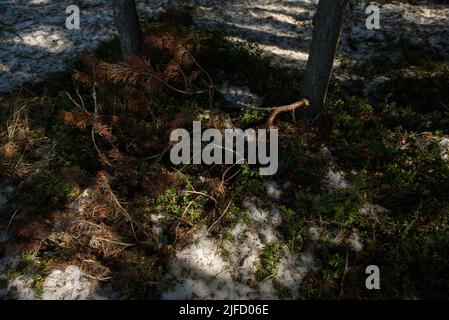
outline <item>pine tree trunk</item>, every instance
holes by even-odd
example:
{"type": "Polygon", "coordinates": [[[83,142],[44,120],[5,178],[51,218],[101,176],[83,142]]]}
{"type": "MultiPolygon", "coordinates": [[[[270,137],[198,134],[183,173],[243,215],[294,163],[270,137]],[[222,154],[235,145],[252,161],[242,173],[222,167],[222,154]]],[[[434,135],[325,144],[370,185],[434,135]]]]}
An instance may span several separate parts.
{"type": "Polygon", "coordinates": [[[302,97],[310,100],[310,107],[304,110],[302,115],[309,118],[317,115],[320,111],[325,101],[335,57],[340,37],[346,11],[348,6],[349,0],[320,0],[317,11],[313,19],[313,36],[309,52],[309,56],[302,91],[302,97]]]}
{"type": "Polygon", "coordinates": [[[114,13],[115,24],[118,31],[121,48],[123,56],[125,57],[129,55],[139,55],[142,50],[142,38],[138,16],[135,1],[133,0],[113,0],[112,2],[114,13]]]}

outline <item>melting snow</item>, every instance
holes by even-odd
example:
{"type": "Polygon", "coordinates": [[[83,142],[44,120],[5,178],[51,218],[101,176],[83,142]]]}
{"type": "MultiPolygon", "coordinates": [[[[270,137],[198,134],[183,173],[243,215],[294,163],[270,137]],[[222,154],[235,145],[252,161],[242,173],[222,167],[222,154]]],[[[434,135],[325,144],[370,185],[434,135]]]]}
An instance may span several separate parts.
{"type": "Polygon", "coordinates": [[[347,180],[345,178],[345,173],[342,171],[338,171],[331,168],[329,168],[325,178],[325,181],[329,189],[342,189],[349,188],[351,187],[351,183],[347,180]]]}
{"type": "MultiPolygon", "coordinates": [[[[36,299],[49,300],[101,300],[113,298],[118,298],[118,294],[106,286],[100,289],[97,281],[85,277],[78,266],[67,266],[64,270],[54,269],[44,280],[41,296],[37,296],[33,279],[30,275],[22,275],[10,281],[7,288],[0,288],[0,299],[4,298],[24,300],[32,300],[36,299]]],[[[6,260],[2,259],[0,262],[0,270],[12,268],[18,263],[19,259],[10,257],[6,260]]]]}
{"type": "MultiPolygon", "coordinates": [[[[373,77],[369,74],[356,75],[353,69],[362,63],[371,61],[381,55],[385,60],[395,59],[399,61],[402,57],[401,52],[394,58],[390,53],[381,51],[391,42],[397,42],[404,39],[412,44],[429,47],[432,51],[447,56],[449,52],[449,6],[441,4],[439,5],[423,2],[415,5],[394,1],[388,4],[379,4],[380,10],[380,30],[370,30],[366,28],[366,20],[368,16],[365,12],[366,6],[359,5],[363,2],[354,0],[348,12],[335,65],[334,78],[341,82],[349,80],[362,80],[367,84],[366,95],[381,83],[389,79],[389,72],[373,77]]],[[[231,33],[230,40],[239,42],[251,40],[259,45],[263,55],[268,57],[274,65],[296,68],[304,68],[307,61],[310,42],[312,38],[312,20],[319,0],[244,0],[240,1],[224,0],[188,0],[191,4],[196,5],[197,9],[195,16],[197,22],[207,28],[211,27],[224,29],[231,33]]],[[[374,0],[369,4],[377,4],[374,0]]]]}
{"type": "Polygon", "coordinates": [[[449,160],[449,139],[447,138],[442,138],[438,143],[440,157],[444,160],[449,160]]]}
{"type": "Polygon", "coordinates": [[[78,266],[69,266],[62,270],[54,270],[46,277],[43,288],[42,300],[87,300],[95,291],[95,284],[90,280],[82,276],[81,271],[78,266]]]}
{"type": "MultiPolygon", "coordinates": [[[[42,80],[48,73],[65,69],[68,62],[85,50],[95,49],[101,42],[111,39],[115,33],[111,3],[107,0],[78,0],[81,12],[81,30],[68,30],[65,26],[66,13],[65,8],[73,3],[68,0],[29,1],[17,0],[1,4],[0,8],[2,23],[14,26],[15,33],[9,33],[0,40],[0,92],[11,90],[15,86],[42,80]]],[[[264,55],[269,56],[274,64],[299,68],[305,67],[312,34],[312,18],[316,9],[317,0],[244,0],[240,1],[224,0],[189,0],[186,2],[196,6],[195,20],[202,26],[222,28],[230,32],[234,41],[251,39],[259,44],[264,55]]],[[[349,62],[335,71],[335,77],[341,81],[365,78],[353,74],[350,69],[359,63],[368,61],[387,45],[386,39],[390,37],[394,41],[402,38],[418,45],[429,46],[431,50],[447,55],[449,51],[449,9],[447,5],[437,5],[424,3],[413,5],[394,1],[388,4],[380,5],[381,23],[381,30],[369,30],[365,28],[366,15],[364,6],[355,5],[349,10],[342,36],[339,52],[344,54],[349,62]]],[[[170,4],[180,2],[179,0],[137,0],[138,13],[147,16],[156,17],[170,4]]],[[[383,79],[386,75],[378,75],[375,79],[371,79],[370,89],[375,86],[377,79],[383,79]]],[[[340,57],[336,62],[336,67],[342,63],[340,57]]]]}
{"type": "Polygon", "coordinates": [[[264,182],[264,184],[267,190],[267,194],[272,198],[276,200],[279,200],[281,196],[283,190],[280,187],[278,183],[274,180],[268,180],[264,182]]]}
{"type": "Polygon", "coordinates": [[[168,278],[174,279],[176,283],[173,290],[168,290],[162,293],[162,299],[277,299],[272,279],[257,281],[256,275],[260,262],[260,254],[266,245],[276,243],[280,245],[281,256],[277,264],[277,273],[275,279],[292,291],[292,298],[299,298],[299,286],[305,274],[314,269],[313,244],[300,255],[293,252],[282,242],[282,237],[277,228],[281,222],[279,212],[275,207],[272,211],[262,210],[250,202],[244,202],[245,209],[243,213],[250,218],[250,223],[246,224],[241,221],[231,229],[232,240],[221,240],[207,236],[189,245],[177,253],[170,263],[170,270],[168,278]]]}
{"type": "MultiPolygon", "coordinates": [[[[13,26],[14,31],[3,35],[0,39],[0,92],[5,92],[25,83],[33,83],[43,80],[46,74],[66,69],[68,64],[72,60],[84,50],[93,50],[102,42],[112,39],[115,33],[111,0],[81,0],[76,2],[80,9],[80,30],[70,30],[65,27],[66,18],[70,15],[65,10],[74,1],[66,0],[31,1],[21,0],[0,3],[1,23],[13,26]]],[[[160,14],[164,8],[169,4],[170,0],[148,0],[138,2],[138,9],[141,14],[154,17],[160,14]]]]}

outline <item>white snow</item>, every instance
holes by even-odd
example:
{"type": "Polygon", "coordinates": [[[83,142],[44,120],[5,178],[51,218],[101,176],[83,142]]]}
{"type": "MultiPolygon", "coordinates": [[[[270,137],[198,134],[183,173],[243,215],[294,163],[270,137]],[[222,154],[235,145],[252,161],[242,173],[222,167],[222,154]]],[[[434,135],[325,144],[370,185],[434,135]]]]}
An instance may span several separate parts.
{"type": "Polygon", "coordinates": [[[441,139],[440,139],[439,143],[438,141],[439,153],[440,157],[444,160],[449,160],[449,139],[445,137],[441,139]]]}
{"type": "MultiPolygon", "coordinates": [[[[54,269],[43,281],[42,292],[37,296],[36,291],[35,284],[31,275],[25,274],[15,278],[10,281],[7,288],[0,288],[0,299],[5,299],[32,300],[36,299],[49,300],[95,300],[116,299],[120,298],[120,295],[107,286],[101,287],[97,281],[86,277],[82,273],[81,269],[77,266],[70,265],[62,269],[54,269]]],[[[21,260],[16,257],[10,257],[0,260],[0,271],[4,272],[5,270],[13,268],[21,260]]]]}
{"type": "Polygon", "coordinates": [[[46,278],[43,287],[42,300],[85,300],[95,293],[96,286],[94,282],[82,276],[80,268],[76,266],[69,266],[62,270],[53,270],[46,278]]]}
{"type": "Polygon", "coordinates": [[[359,236],[357,232],[354,232],[350,238],[349,241],[351,248],[356,252],[360,252],[362,251],[364,246],[363,245],[359,236]]]}
{"type": "MultiPolygon", "coordinates": [[[[380,30],[370,30],[366,28],[366,20],[368,16],[365,11],[367,5],[363,6],[361,1],[353,1],[354,5],[348,10],[332,77],[342,83],[351,80],[362,80],[367,87],[363,93],[367,94],[381,83],[390,79],[390,72],[375,75],[354,73],[354,68],[365,62],[369,64],[373,57],[399,61],[404,57],[399,53],[393,57],[391,53],[384,49],[391,43],[397,43],[401,40],[405,40],[412,44],[430,48],[433,52],[448,56],[449,52],[449,6],[445,4],[435,5],[424,1],[415,5],[394,1],[387,4],[378,4],[380,8],[380,30]]],[[[304,68],[308,58],[309,47],[312,36],[312,21],[318,0],[244,0],[240,1],[224,0],[188,0],[197,8],[195,16],[197,22],[207,28],[222,28],[232,34],[229,39],[237,42],[248,41],[257,43],[263,55],[269,58],[274,65],[296,68],[304,68]]],[[[376,4],[375,0],[368,4],[376,4]]]]}
{"type": "Polygon", "coordinates": [[[324,147],[320,149],[320,155],[328,161],[332,163],[337,159],[332,155],[332,153],[328,147],[324,147]]]}
{"type": "Polygon", "coordinates": [[[9,283],[8,289],[4,290],[3,294],[7,295],[7,296],[17,300],[35,300],[35,292],[33,288],[33,280],[29,277],[22,276],[14,279],[9,283]]]}
{"type": "MultiPolygon", "coordinates": [[[[101,42],[111,39],[115,32],[111,5],[109,0],[80,0],[81,19],[80,30],[68,30],[65,26],[66,13],[65,8],[74,2],[69,0],[51,1],[34,1],[16,0],[0,5],[2,23],[14,26],[16,33],[6,34],[0,41],[0,92],[11,90],[15,86],[42,80],[48,73],[65,69],[68,62],[85,50],[95,49],[101,42]]],[[[304,69],[308,56],[308,51],[312,34],[312,18],[316,9],[317,0],[244,0],[240,1],[226,0],[185,0],[196,7],[194,18],[200,25],[225,29],[232,34],[231,39],[235,41],[253,41],[260,45],[263,54],[269,57],[274,64],[304,69]]],[[[341,81],[366,78],[375,84],[376,79],[388,78],[388,75],[379,75],[373,80],[370,75],[356,75],[351,72],[353,66],[357,66],[361,62],[368,61],[387,45],[386,39],[398,40],[403,38],[414,44],[430,47],[433,51],[447,55],[449,51],[449,5],[437,5],[425,3],[414,5],[394,1],[388,4],[380,5],[381,23],[381,30],[369,30],[365,28],[365,8],[359,5],[353,7],[349,10],[336,63],[335,78],[341,81]],[[342,53],[346,62],[340,67],[342,53]]],[[[179,0],[142,0],[137,2],[138,10],[141,15],[157,17],[168,5],[182,2],[179,0]]],[[[400,53],[395,59],[401,59],[400,53]]]]}
{"type": "MultiPolygon", "coordinates": [[[[250,219],[250,223],[239,222],[231,230],[232,240],[217,239],[207,236],[202,238],[177,252],[176,256],[171,260],[168,278],[176,282],[174,290],[165,290],[162,295],[162,299],[278,299],[273,284],[273,279],[265,279],[257,282],[256,274],[260,264],[260,255],[267,244],[278,244],[280,248],[280,258],[277,264],[277,272],[275,279],[292,291],[292,298],[299,298],[299,286],[304,276],[315,268],[313,255],[314,247],[314,241],[301,255],[291,251],[282,240],[282,237],[277,228],[281,222],[279,212],[276,208],[270,211],[260,209],[248,201],[244,203],[245,210],[242,214],[247,215],[250,219]],[[225,257],[223,252],[228,253],[225,257]]],[[[204,234],[205,230],[201,230],[200,234],[204,234]]]]}
{"type": "MultiPolygon", "coordinates": [[[[176,253],[169,264],[169,278],[175,281],[174,290],[165,290],[161,296],[166,299],[276,299],[276,293],[273,287],[273,279],[258,281],[255,276],[260,264],[260,254],[267,245],[278,244],[282,252],[277,267],[276,280],[292,290],[292,298],[299,298],[298,288],[304,276],[315,269],[314,251],[320,238],[320,231],[314,227],[309,230],[310,243],[302,253],[292,252],[286,245],[278,228],[283,221],[274,203],[272,210],[262,210],[247,200],[243,214],[249,217],[250,223],[238,222],[231,230],[232,240],[219,239],[206,235],[176,253]]],[[[14,26],[16,34],[12,33],[0,40],[0,92],[4,92],[22,84],[40,81],[49,73],[66,69],[69,62],[83,51],[96,48],[101,42],[111,39],[115,33],[111,6],[109,0],[80,0],[81,16],[81,30],[69,30],[65,28],[66,8],[72,1],[35,0],[31,1],[17,0],[0,6],[1,22],[14,26]]],[[[308,50],[312,33],[312,18],[316,8],[317,0],[187,0],[198,7],[193,17],[204,27],[220,27],[233,34],[228,38],[233,41],[243,41],[252,40],[259,44],[263,54],[271,59],[273,64],[304,69],[308,56],[308,50]]],[[[368,79],[366,92],[389,79],[389,74],[376,75],[373,79],[370,75],[351,75],[352,68],[362,62],[370,61],[387,43],[387,37],[396,41],[403,38],[416,45],[428,46],[437,53],[447,55],[449,51],[449,5],[418,4],[413,6],[395,1],[381,6],[381,30],[366,30],[364,8],[357,6],[349,10],[336,63],[335,78],[341,81],[354,79],[363,80],[368,79]]],[[[84,277],[79,267],[69,266],[62,270],[53,270],[44,282],[42,299],[94,299],[97,291],[95,282],[84,277]]],[[[260,106],[264,102],[246,87],[238,87],[225,83],[221,91],[228,102],[260,106]]],[[[347,188],[352,185],[345,178],[345,172],[337,170],[333,164],[335,159],[328,148],[323,147],[321,154],[331,162],[325,181],[330,189],[347,188]]],[[[13,280],[7,289],[2,289],[0,296],[9,292],[21,299],[34,299],[35,295],[31,279],[23,276],[13,280]]],[[[138,0],[138,12],[147,16],[156,16],[168,5],[176,0],[138,0]]],[[[286,187],[273,180],[265,182],[268,197],[277,201],[286,187]]],[[[91,199],[90,191],[86,190],[72,205],[72,209],[83,215],[91,199]]],[[[367,202],[359,212],[378,219],[379,214],[386,214],[390,210],[367,202]]],[[[449,139],[445,138],[438,142],[440,157],[448,159],[449,139]]],[[[359,252],[364,247],[355,231],[349,241],[354,251],[359,252]]],[[[159,217],[154,217],[152,229],[158,236],[163,234],[159,217]]],[[[6,197],[0,192],[0,210],[6,203],[6,197]]],[[[5,270],[3,261],[0,265],[0,272],[5,270]]],[[[399,55],[385,58],[402,59],[399,55]]],[[[206,233],[206,227],[199,234],[206,233]]]]}
{"type": "MultiPolygon", "coordinates": [[[[0,92],[5,92],[25,83],[33,83],[43,80],[48,73],[65,70],[69,62],[84,50],[93,50],[102,42],[112,39],[115,33],[111,1],[105,0],[83,0],[77,1],[80,11],[80,29],[68,30],[65,25],[66,18],[70,15],[65,12],[68,6],[75,3],[69,0],[49,1],[36,1],[16,0],[0,4],[1,19],[2,23],[13,26],[14,32],[4,34],[0,41],[0,92]]],[[[148,0],[139,2],[137,6],[140,14],[155,17],[159,15],[171,0],[148,0]]]]}
{"type": "Polygon", "coordinates": [[[268,180],[264,182],[264,184],[267,190],[267,194],[272,198],[276,200],[279,200],[281,196],[283,191],[280,187],[278,183],[274,180],[268,180]]]}
{"type": "Polygon", "coordinates": [[[329,163],[328,170],[323,180],[324,183],[329,190],[333,190],[349,188],[353,185],[345,177],[346,175],[344,171],[336,169],[335,161],[338,160],[333,155],[329,148],[324,145],[320,150],[321,156],[326,159],[329,163]]]}
{"type": "Polygon", "coordinates": [[[363,204],[365,205],[361,208],[360,213],[362,214],[366,214],[368,215],[373,213],[374,212],[380,214],[386,214],[391,212],[391,210],[385,208],[379,205],[367,202],[367,203],[363,204]]]}
{"type": "Polygon", "coordinates": [[[341,189],[350,188],[352,185],[349,181],[345,179],[345,174],[344,172],[340,170],[336,170],[330,167],[327,173],[326,172],[325,182],[327,185],[329,189],[341,189]]]}

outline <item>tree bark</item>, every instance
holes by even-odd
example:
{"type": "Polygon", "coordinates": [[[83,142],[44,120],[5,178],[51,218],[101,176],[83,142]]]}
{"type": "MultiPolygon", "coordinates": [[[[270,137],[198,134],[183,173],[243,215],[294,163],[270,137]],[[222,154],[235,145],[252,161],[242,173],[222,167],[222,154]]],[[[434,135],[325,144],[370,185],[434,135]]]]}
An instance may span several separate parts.
{"type": "Polygon", "coordinates": [[[301,115],[307,118],[315,117],[320,111],[325,101],[335,57],[349,0],[320,0],[317,11],[313,19],[313,36],[309,52],[309,59],[308,59],[301,97],[306,98],[310,101],[310,107],[302,110],[301,115]]]}
{"type": "Polygon", "coordinates": [[[121,49],[124,57],[131,55],[139,55],[142,50],[142,37],[135,1],[133,0],[113,0],[112,2],[114,13],[115,24],[118,31],[121,49]]]}

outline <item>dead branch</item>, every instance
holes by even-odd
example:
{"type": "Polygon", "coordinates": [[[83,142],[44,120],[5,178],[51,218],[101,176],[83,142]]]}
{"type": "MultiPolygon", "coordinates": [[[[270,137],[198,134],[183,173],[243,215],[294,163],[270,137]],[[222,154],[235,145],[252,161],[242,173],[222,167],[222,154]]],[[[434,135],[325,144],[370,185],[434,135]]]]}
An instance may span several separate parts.
{"type": "Polygon", "coordinates": [[[275,128],[273,124],[275,120],[279,114],[291,111],[293,112],[297,109],[301,107],[302,107],[306,108],[310,106],[309,100],[307,99],[303,99],[299,101],[288,105],[273,107],[265,107],[267,108],[257,107],[253,106],[244,104],[239,104],[242,106],[249,109],[268,112],[272,112],[269,119],[267,123],[267,127],[271,128],[275,128]]]}
{"type": "Polygon", "coordinates": [[[274,128],[274,122],[279,114],[291,111],[291,112],[295,112],[295,110],[302,107],[306,108],[310,105],[308,100],[307,99],[303,99],[299,101],[291,104],[277,107],[274,108],[268,120],[267,125],[268,128],[274,128]]]}

